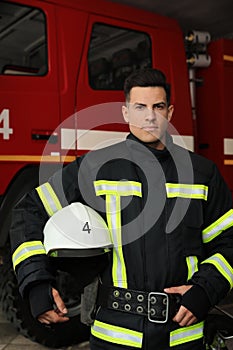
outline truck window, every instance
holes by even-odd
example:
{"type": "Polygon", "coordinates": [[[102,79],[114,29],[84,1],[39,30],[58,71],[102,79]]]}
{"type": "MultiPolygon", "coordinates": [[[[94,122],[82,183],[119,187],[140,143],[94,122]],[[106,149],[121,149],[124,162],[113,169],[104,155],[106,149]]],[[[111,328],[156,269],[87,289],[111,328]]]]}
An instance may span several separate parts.
{"type": "Polygon", "coordinates": [[[46,75],[48,67],[47,60],[46,25],[45,16],[43,12],[39,9],[32,7],[1,1],[0,6],[0,74],[5,75],[46,75]]]}
{"type": "Polygon", "coordinates": [[[125,79],[132,71],[138,68],[151,67],[152,65],[151,43],[149,35],[145,33],[124,28],[117,27],[99,23],[95,23],[93,27],[88,54],[89,83],[92,88],[98,90],[121,90],[125,79]]]}

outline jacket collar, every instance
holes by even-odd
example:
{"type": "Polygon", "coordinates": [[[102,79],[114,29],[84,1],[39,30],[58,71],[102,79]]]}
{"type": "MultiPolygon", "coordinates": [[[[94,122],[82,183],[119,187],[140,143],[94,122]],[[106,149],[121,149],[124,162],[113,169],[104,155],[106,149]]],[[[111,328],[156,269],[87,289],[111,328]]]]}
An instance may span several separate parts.
{"type": "Polygon", "coordinates": [[[166,133],[166,145],[164,149],[162,150],[158,150],[153,148],[149,146],[145,143],[140,140],[131,133],[127,136],[127,140],[135,141],[136,142],[141,145],[142,145],[152,152],[155,157],[159,160],[167,159],[170,155],[170,152],[173,147],[173,140],[170,134],[166,133]]]}

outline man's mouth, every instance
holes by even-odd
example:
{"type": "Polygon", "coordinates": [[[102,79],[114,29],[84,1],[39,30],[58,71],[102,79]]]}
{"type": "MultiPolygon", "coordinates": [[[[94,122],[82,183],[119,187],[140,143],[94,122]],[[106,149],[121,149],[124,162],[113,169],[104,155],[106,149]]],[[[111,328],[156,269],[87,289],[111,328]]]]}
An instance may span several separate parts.
{"type": "Polygon", "coordinates": [[[154,132],[158,130],[158,127],[156,126],[146,126],[142,127],[142,129],[148,132],[154,132]]]}

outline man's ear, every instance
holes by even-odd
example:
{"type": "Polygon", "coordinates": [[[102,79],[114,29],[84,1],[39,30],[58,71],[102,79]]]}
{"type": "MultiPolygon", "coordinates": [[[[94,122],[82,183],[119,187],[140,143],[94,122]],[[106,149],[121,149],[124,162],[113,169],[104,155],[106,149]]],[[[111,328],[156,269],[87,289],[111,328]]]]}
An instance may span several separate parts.
{"type": "Polygon", "coordinates": [[[168,108],[168,121],[171,121],[174,110],[174,105],[170,105],[168,108]]]}
{"type": "Polygon", "coordinates": [[[122,112],[124,119],[126,123],[129,123],[129,114],[128,107],[124,105],[122,107],[122,112]]]}

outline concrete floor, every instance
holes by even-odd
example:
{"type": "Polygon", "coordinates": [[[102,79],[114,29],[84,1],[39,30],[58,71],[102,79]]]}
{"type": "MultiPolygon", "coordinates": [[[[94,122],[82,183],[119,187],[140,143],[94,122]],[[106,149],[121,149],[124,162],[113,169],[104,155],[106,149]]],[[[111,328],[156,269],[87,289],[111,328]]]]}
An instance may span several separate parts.
{"type": "MultiPolygon", "coordinates": [[[[19,334],[12,324],[7,321],[4,317],[0,310],[0,350],[36,350],[51,349],[49,348],[41,345],[30,340],[19,334]]],[[[82,344],[68,347],[59,349],[56,350],[88,350],[90,349],[88,343],[84,343],[82,344]]]]}

